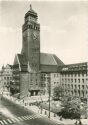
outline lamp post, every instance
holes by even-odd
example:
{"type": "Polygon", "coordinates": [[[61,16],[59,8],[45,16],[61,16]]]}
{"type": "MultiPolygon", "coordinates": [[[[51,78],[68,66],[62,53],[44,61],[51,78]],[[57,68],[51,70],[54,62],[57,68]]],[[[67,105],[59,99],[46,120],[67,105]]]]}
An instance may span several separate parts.
{"type": "Polygon", "coordinates": [[[48,77],[48,81],[49,87],[48,85],[49,89],[49,116],[48,116],[50,120],[50,105],[51,107],[50,102],[51,92],[51,88],[50,77],[48,77]]]}

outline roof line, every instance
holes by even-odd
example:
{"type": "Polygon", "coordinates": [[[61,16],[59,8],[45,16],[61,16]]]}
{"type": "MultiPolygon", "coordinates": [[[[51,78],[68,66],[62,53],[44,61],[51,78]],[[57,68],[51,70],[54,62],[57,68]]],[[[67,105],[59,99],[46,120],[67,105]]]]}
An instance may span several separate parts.
{"type": "Polygon", "coordinates": [[[80,62],[82,63],[78,63],[68,64],[63,65],[65,66],[76,65],[88,64],[86,63],[88,62],[80,62]]]}
{"type": "Polygon", "coordinates": [[[40,54],[46,54],[53,55],[53,53],[44,52],[40,52],[40,54]]]}
{"type": "Polygon", "coordinates": [[[53,58],[55,63],[56,63],[57,66],[58,64],[55,59],[53,55],[52,56],[53,58]]]}
{"type": "Polygon", "coordinates": [[[19,64],[19,68],[21,72],[21,70],[20,62],[18,56],[18,55],[17,53],[17,59],[19,64]]]}

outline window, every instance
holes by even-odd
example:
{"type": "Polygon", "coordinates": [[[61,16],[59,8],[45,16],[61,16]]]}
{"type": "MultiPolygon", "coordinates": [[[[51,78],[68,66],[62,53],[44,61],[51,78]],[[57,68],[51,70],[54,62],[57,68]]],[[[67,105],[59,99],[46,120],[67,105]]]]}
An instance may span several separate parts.
{"type": "Polygon", "coordinates": [[[84,83],[84,79],[82,79],[83,84],[84,83]]]}
{"type": "Polygon", "coordinates": [[[65,79],[65,82],[67,82],[67,79],[65,79]]]}
{"type": "Polygon", "coordinates": [[[73,89],[73,84],[71,84],[71,88],[73,89]]]}
{"type": "Polygon", "coordinates": [[[62,82],[64,82],[64,79],[62,79],[62,82]]]}
{"type": "Polygon", "coordinates": [[[6,85],[6,82],[4,82],[4,85],[6,85]]]}
{"type": "Polygon", "coordinates": [[[53,83],[56,84],[56,82],[53,83]]]}
{"type": "Polygon", "coordinates": [[[73,91],[71,91],[72,96],[73,95],[73,91]]]}
{"type": "Polygon", "coordinates": [[[78,91],[79,97],[80,95],[80,91],[78,91]]]}
{"type": "Polygon", "coordinates": [[[9,77],[7,77],[7,80],[9,80],[9,77]]]}
{"type": "Polygon", "coordinates": [[[33,83],[30,83],[30,85],[33,85],[33,83]]]}
{"type": "Polygon", "coordinates": [[[78,89],[80,89],[80,85],[78,85],[78,89]]]}
{"type": "Polygon", "coordinates": [[[70,88],[70,84],[68,84],[68,88],[70,88]]]}
{"type": "Polygon", "coordinates": [[[84,85],[82,85],[82,89],[84,89],[84,85]]]}
{"type": "Polygon", "coordinates": [[[84,98],[84,91],[82,91],[82,94],[84,98]]]}
{"type": "Polygon", "coordinates": [[[3,78],[6,80],[6,77],[3,78]]]}
{"type": "Polygon", "coordinates": [[[82,75],[83,76],[84,76],[83,72],[82,75]]]}
{"type": "Polygon", "coordinates": [[[73,79],[71,79],[71,82],[73,82],[73,79]]]}
{"type": "Polygon", "coordinates": [[[46,110],[45,112],[45,116],[47,114],[46,110]]]}
{"type": "Polygon", "coordinates": [[[70,79],[68,79],[68,84],[70,81],[70,79]]]}
{"type": "Polygon", "coordinates": [[[77,75],[80,77],[80,74],[77,75]]]}
{"type": "Polygon", "coordinates": [[[78,79],[78,83],[80,83],[80,79],[78,79]]]}
{"type": "Polygon", "coordinates": [[[88,85],[86,85],[87,90],[88,89],[88,85]]]}
{"type": "Polygon", "coordinates": [[[75,85],[75,90],[77,87],[77,85],[75,85]]]}
{"type": "Polygon", "coordinates": [[[73,74],[70,75],[73,77],[73,74]]]}
{"type": "Polygon", "coordinates": [[[54,78],[56,75],[57,74],[54,74],[54,78]]]}
{"type": "Polygon", "coordinates": [[[76,80],[75,78],[75,82],[76,84],[76,80]]]}
{"type": "Polygon", "coordinates": [[[76,76],[78,74],[75,74],[75,78],[76,76]]]}

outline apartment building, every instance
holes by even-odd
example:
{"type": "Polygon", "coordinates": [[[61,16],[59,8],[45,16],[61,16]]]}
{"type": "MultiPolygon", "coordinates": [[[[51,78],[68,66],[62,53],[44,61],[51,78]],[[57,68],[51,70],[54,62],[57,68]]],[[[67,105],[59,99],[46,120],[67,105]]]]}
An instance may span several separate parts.
{"type": "Polygon", "coordinates": [[[2,66],[1,73],[1,82],[3,89],[3,91],[6,91],[10,89],[10,84],[12,80],[12,65],[7,64],[6,66],[2,66]]]}
{"type": "Polygon", "coordinates": [[[77,96],[83,98],[87,98],[88,90],[88,70],[87,66],[88,68],[88,64],[86,61],[85,63],[81,63],[73,64],[65,65],[61,67],[58,68],[58,72],[60,73],[60,77],[61,81],[60,84],[63,86],[64,90],[65,90],[72,95],[77,96]]]}

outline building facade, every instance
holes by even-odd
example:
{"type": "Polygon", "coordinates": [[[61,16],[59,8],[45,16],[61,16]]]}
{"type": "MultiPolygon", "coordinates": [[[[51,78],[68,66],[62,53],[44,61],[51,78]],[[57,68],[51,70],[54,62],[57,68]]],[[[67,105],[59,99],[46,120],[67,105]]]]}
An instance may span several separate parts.
{"type": "Polygon", "coordinates": [[[88,94],[88,63],[86,62],[84,63],[79,63],[75,64],[65,65],[63,67],[59,67],[58,70],[59,71],[61,76],[61,80],[60,84],[63,86],[64,90],[68,91],[66,92],[73,96],[75,96],[83,98],[87,98],[88,94]]]}
{"type": "Polygon", "coordinates": [[[40,25],[38,22],[38,15],[32,8],[30,4],[30,9],[25,15],[25,21],[22,27],[22,49],[21,54],[16,54],[13,65],[13,82],[11,86],[11,91],[12,89],[13,94],[18,93],[20,94],[20,98],[25,98],[23,97],[32,95],[30,96],[41,94],[47,94],[49,93],[49,89],[51,89],[51,94],[53,94],[53,90],[55,86],[62,85],[64,89],[65,90],[72,95],[79,96],[85,98],[87,97],[88,85],[88,63],[82,63],[67,65],[64,64],[55,54],[43,53],[40,52],[40,25]]]}
{"type": "Polygon", "coordinates": [[[7,64],[6,66],[2,66],[1,73],[0,74],[0,78],[1,76],[0,80],[1,84],[0,82],[1,85],[1,88],[2,92],[9,91],[11,90],[9,90],[10,88],[10,84],[12,80],[12,65],[7,64]]]}
{"type": "Polygon", "coordinates": [[[46,77],[48,78],[48,81],[44,80],[46,78],[43,78],[44,74],[46,74],[46,76],[50,76],[50,73],[57,72],[57,67],[64,64],[57,56],[53,54],[43,53],[40,52],[40,25],[37,20],[38,19],[38,15],[32,8],[30,4],[30,9],[25,15],[25,21],[23,26],[22,27],[22,39],[23,37],[22,45],[22,49],[21,54],[16,54],[14,61],[13,68],[13,76],[14,82],[11,87],[13,89],[14,93],[16,92],[20,93],[20,97],[22,98],[29,95],[37,95],[42,92],[43,93],[47,92],[46,91],[46,87],[47,85],[50,81],[50,77],[46,77]]]}

